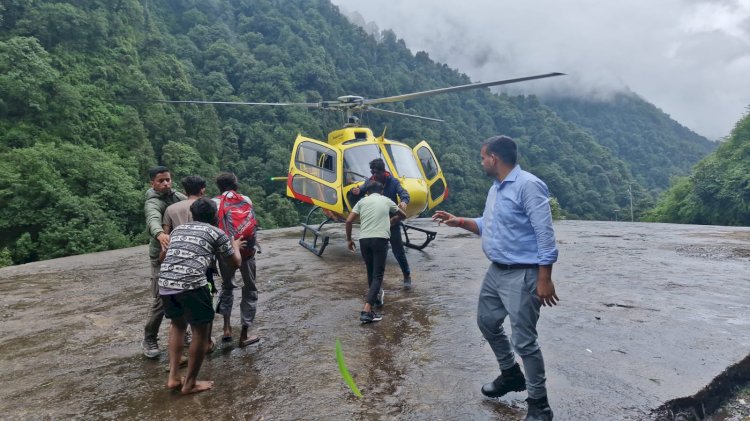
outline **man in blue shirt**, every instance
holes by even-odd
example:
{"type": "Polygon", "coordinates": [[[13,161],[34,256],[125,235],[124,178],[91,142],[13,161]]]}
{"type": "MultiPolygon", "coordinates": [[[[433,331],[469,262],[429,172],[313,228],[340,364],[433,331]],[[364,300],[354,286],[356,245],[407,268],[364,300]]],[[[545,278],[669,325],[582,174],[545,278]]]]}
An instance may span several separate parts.
{"type": "Polygon", "coordinates": [[[481,150],[482,165],[487,175],[495,179],[487,197],[483,216],[475,219],[464,219],[439,210],[432,219],[450,226],[463,228],[481,236],[483,251],[492,264],[486,273],[479,296],[477,322],[481,332],[490,345],[499,363],[501,374],[493,381],[482,386],[482,393],[489,397],[500,397],[511,391],[528,390],[528,408],[527,421],[552,420],[553,414],[548,402],[543,357],[537,341],[536,325],[540,314],[540,307],[557,305],[558,298],[551,278],[552,266],[558,255],[554,234],[547,185],[534,175],[521,169],[517,164],[517,147],[515,142],[507,136],[496,136],[487,140],[481,150]],[[510,319],[512,346],[502,326],[506,315],[510,319]],[[522,358],[526,377],[515,360],[514,350],[522,358]]]}

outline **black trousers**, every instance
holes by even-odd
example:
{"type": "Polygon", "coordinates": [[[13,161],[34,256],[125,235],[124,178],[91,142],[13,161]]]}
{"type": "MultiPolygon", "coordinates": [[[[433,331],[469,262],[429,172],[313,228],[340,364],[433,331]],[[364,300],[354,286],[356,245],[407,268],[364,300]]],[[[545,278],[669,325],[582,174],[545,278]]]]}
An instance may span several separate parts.
{"type": "Polygon", "coordinates": [[[360,244],[360,250],[366,264],[368,284],[369,288],[366,301],[370,304],[374,305],[382,285],[384,274],[389,240],[385,238],[364,238],[359,240],[360,244]]]}

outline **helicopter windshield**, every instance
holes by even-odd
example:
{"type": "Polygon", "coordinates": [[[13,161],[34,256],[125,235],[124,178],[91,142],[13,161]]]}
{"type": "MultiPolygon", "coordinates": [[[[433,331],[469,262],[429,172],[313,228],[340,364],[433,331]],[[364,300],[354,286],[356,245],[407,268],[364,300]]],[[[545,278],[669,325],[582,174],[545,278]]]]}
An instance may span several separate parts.
{"type": "MultiPolygon", "coordinates": [[[[374,159],[383,157],[380,149],[377,145],[369,144],[349,148],[344,151],[344,175],[346,185],[365,180],[370,177],[370,172],[369,163],[374,159]]],[[[386,172],[390,170],[386,162],[386,172]]]]}
{"type": "Polygon", "coordinates": [[[397,172],[400,177],[413,178],[419,179],[423,177],[418,167],[411,149],[402,145],[395,145],[387,144],[386,149],[389,154],[397,172]]]}

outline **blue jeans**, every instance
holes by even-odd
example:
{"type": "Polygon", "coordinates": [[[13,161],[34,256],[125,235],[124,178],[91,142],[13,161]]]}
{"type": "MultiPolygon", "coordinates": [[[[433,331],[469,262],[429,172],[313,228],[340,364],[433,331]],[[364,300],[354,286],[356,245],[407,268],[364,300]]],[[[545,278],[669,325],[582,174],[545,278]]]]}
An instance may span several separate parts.
{"type": "Polygon", "coordinates": [[[522,358],[525,374],[528,397],[536,399],[546,396],[546,381],[543,357],[538,343],[536,326],[540,313],[541,303],[536,294],[536,288],[539,268],[503,270],[491,265],[485,276],[479,296],[477,322],[480,330],[490,345],[497,359],[501,370],[507,370],[515,364],[515,356],[513,350],[522,358]],[[502,326],[506,316],[510,319],[511,333],[510,341],[502,326]]]}

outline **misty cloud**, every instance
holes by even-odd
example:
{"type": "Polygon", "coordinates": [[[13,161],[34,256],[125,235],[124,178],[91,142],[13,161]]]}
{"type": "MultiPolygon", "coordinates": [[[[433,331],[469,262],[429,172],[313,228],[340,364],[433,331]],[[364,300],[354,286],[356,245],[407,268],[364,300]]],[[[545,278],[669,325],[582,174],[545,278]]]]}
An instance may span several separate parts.
{"type": "Polygon", "coordinates": [[[511,93],[561,94],[605,98],[613,92],[631,90],[661,108],[682,124],[710,138],[726,136],[750,103],[750,0],[665,0],[658,2],[639,0],[618,3],[583,0],[564,2],[545,0],[518,2],[483,0],[452,1],[448,0],[371,1],[357,0],[332,0],[345,12],[359,12],[368,30],[393,29],[413,51],[426,50],[432,58],[456,68],[480,82],[555,71],[569,73],[567,77],[532,82],[501,89],[511,93]]]}

